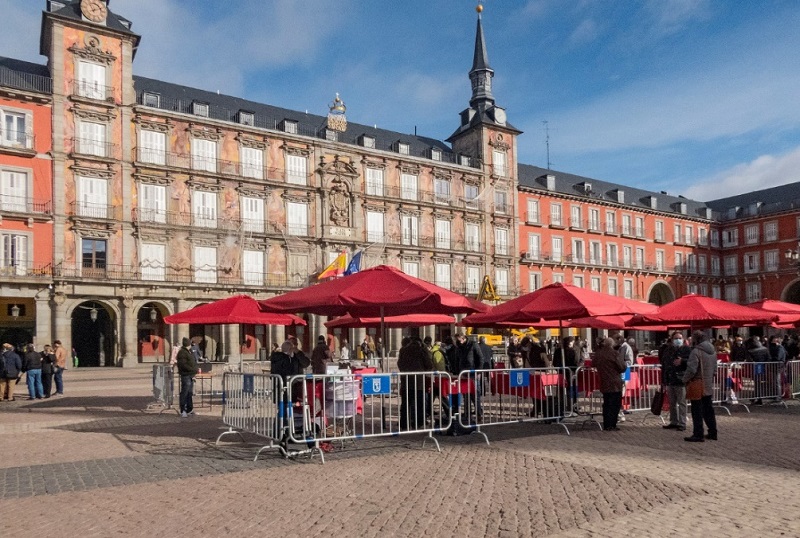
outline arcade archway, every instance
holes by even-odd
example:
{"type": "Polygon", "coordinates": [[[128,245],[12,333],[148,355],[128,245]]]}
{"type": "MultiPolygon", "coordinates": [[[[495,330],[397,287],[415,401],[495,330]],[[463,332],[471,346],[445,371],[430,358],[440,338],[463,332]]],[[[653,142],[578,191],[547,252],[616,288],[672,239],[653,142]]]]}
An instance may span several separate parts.
{"type": "Polygon", "coordinates": [[[648,302],[660,306],[676,300],[673,292],[669,285],[663,282],[657,282],[652,286],[648,296],[648,302]]]}
{"type": "Polygon", "coordinates": [[[78,359],[78,366],[83,367],[115,366],[116,348],[116,343],[114,335],[115,313],[100,301],[86,301],[76,306],[71,315],[72,341],[74,354],[78,359]]]}
{"type": "Polygon", "coordinates": [[[789,284],[783,291],[781,295],[781,300],[789,303],[800,304],[800,279],[798,279],[789,284]]]}

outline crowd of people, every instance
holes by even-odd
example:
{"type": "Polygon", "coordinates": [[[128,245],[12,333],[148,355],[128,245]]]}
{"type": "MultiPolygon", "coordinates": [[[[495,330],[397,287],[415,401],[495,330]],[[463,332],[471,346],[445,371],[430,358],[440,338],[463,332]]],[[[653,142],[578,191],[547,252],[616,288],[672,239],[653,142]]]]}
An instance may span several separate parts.
{"type": "Polygon", "coordinates": [[[0,359],[0,400],[15,401],[15,388],[24,373],[30,401],[63,395],[63,373],[66,368],[67,354],[60,340],[56,340],[52,346],[48,344],[43,347],[42,351],[38,351],[35,345],[30,343],[19,350],[9,343],[4,343],[2,347],[2,355],[0,359]],[[55,380],[55,394],[53,390],[53,384],[55,380]]]}

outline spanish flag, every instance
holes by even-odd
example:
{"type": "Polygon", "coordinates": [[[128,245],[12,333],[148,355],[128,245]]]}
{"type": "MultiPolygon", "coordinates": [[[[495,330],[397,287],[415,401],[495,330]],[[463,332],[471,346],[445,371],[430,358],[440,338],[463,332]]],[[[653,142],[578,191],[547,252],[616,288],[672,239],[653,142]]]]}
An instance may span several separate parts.
{"type": "Polygon", "coordinates": [[[345,272],[347,264],[347,257],[345,252],[341,252],[334,261],[321,272],[317,277],[318,280],[339,276],[342,276],[345,272]]]}

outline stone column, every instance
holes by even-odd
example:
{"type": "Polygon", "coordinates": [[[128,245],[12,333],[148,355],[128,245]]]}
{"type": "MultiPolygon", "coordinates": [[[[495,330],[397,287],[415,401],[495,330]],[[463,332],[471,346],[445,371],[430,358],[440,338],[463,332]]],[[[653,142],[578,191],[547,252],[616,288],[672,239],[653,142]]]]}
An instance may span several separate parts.
{"type": "MultiPolygon", "coordinates": [[[[71,362],[71,353],[72,347],[71,320],[67,315],[67,310],[66,297],[62,294],[57,293],[54,298],[50,303],[51,314],[50,317],[52,325],[51,335],[54,340],[58,339],[62,342],[62,346],[67,350],[68,356],[68,362],[71,362]]],[[[69,363],[68,367],[73,366],[69,363]]]]}
{"type": "Polygon", "coordinates": [[[120,346],[121,367],[134,367],[138,362],[138,323],[133,301],[126,298],[121,301],[121,318],[118,324],[120,332],[118,338],[120,346]]]}
{"type": "Polygon", "coordinates": [[[41,349],[46,344],[52,344],[53,340],[51,328],[52,326],[51,311],[49,297],[45,296],[41,297],[37,296],[35,299],[36,313],[35,311],[36,326],[35,335],[36,337],[37,349],[41,349]]]}
{"type": "MultiPolygon", "coordinates": [[[[182,337],[189,337],[189,324],[178,324],[176,325],[172,325],[172,337],[171,335],[172,345],[182,346],[182,337]]],[[[174,304],[175,309],[175,313],[179,313],[189,309],[190,307],[189,302],[183,299],[177,299],[174,304]]]]}

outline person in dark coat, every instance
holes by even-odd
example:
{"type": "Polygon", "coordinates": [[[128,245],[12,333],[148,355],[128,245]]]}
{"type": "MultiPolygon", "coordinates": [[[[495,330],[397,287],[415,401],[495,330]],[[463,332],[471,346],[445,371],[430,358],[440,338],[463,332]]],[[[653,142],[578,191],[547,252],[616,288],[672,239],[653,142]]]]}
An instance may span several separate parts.
{"type": "MultiPolygon", "coordinates": [[[[400,415],[400,430],[413,430],[425,428],[425,394],[426,388],[424,375],[407,376],[403,375],[400,380],[400,394],[401,398],[400,415]]],[[[419,338],[405,337],[401,343],[401,348],[398,355],[397,367],[400,372],[431,372],[433,368],[432,356],[419,338]]]]}
{"type": "MultiPolygon", "coordinates": [[[[747,353],[750,361],[756,363],[764,363],[771,362],[771,357],[768,349],[762,343],[759,337],[753,336],[748,340],[747,347],[747,353]]],[[[755,398],[751,401],[751,405],[763,405],[763,396],[764,389],[762,385],[765,380],[765,373],[766,365],[760,364],[753,367],[753,376],[755,388],[755,398]]]]}
{"type": "Polygon", "coordinates": [[[565,368],[564,373],[568,389],[567,392],[567,401],[568,409],[573,409],[573,402],[577,401],[577,387],[572,382],[573,377],[578,367],[578,357],[574,345],[575,340],[573,336],[567,336],[563,338],[561,347],[556,349],[553,355],[553,366],[557,368],[565,368]]]}
{"type": "Polygon", "coordinates": [[[29,395],[29,400],[42,399],[44,395],[43,390],[41,377],[42,371],[42,357],[40,353],[36,351],[34,344],[28,344],[23,361],[23,370],[26,374],[26,378],[29,395]]]}
{"type": "Polygon", "coordinates": [[[731,362],[744,362],[748,360],[748,353],[741,336],[736,336],[736,337],[731,348],[731,362]]]}
{"type": "Polygon", "coordinates": [[[603,395],[603,402],[602,406],[604,431],[614,431],[618,430],[617,424],[622,403],[622,392],[623,382],[621,376],[625,371],[627,367],[623,358],[614,348],[614,340],[606,337],[601,347],[596,353],[592,366],[597,370],[599,379],[600,389],[603,395]]]}
{"type": "MultiPolygon", "coordinates": [[[[456,359],[459,374],[479,368],[483,363],[483,358],[480,350],[474,342],[469,340],[463,333],[459,333],[456,338],[456,359]]],[[[475,387],[474,393],[470,394],[467,401],[465,401],[465,409],[468,417],[475,416],[480,420],[482,416],[482,410],[480,398],[481,390],[481,379],[474,376],[474,374],[468,374],[469,377],[474,379],[475,387]],[[474,410],[470,408],[474,405],[474,410]]]]}
{"type": "Polygon", "coordinates": [[[194,378],[197,374],[198,367],[194,358],[190,350],[191,341],[184,337],[182,340],[182,346],[177,355],[176,362],[178,371],[180,378],[180,393],[179,400],[181,417],[186,418],[193,413],[193,403],[192,399],[193,393],[194,378]]]}
{"type": "Polygon", "coordinates": [[[493,356],[493,352],[491,347],[486,344],[486,339],[482,335],[479,339],[478,347],[482,356],[482,362],[481,369],[491,369],[493,366],[492,362],[493,356]]]}
{"type": "Polygon", "coordinates": [[[0,373],[4,374],[0,378],[0,399],[14,401],[14,391],[16,382],[22,370],[22,361],[20,357],[16,352],[10,343],[3,344],[2,359],[3,363],[0,367],[0,373]]]}
{"type": "Polygon", "coordinates": [[[45,345],[42,354],[42,383],[44,398],[50,398],[52,391],[52,386],[53,376],[55,372],[55,368],[56,358],[52,348],[50,345],[45,345]]]}
{"type": "Polygon", "coordinates": [[[687,412],[686,395],[686,389],[682,379],[685,371],[690,351],[687,347],[683,345],[684,340],[683,335],[680,331],[674,331],[669,342],[665,343],[659,352],[659,357],[662,373],[662,383],[666,388],[666,396],[670,405],[670,422],[662,428],[667,429],[675,429],[679,431],[684,431],[686,427],[687,412]]]}
{"type": "Polygon", "coordinates": [[[324,335],[319,335],[317,344],[312,351],[311,357],[312,373],[316,375],[323,375],[327,373],[327,365],[332,362],[333,356],[328,346],[324,335]]]}

